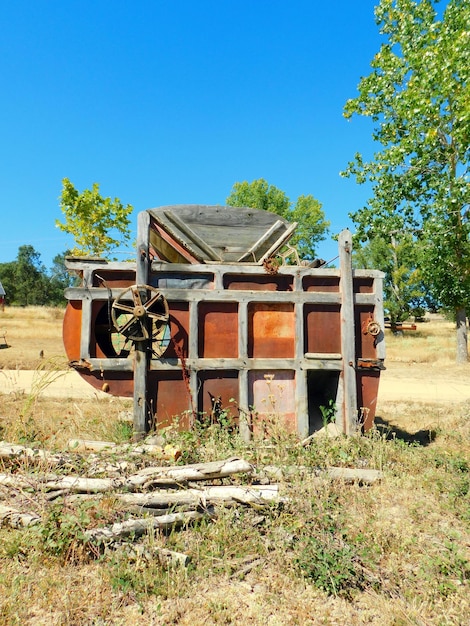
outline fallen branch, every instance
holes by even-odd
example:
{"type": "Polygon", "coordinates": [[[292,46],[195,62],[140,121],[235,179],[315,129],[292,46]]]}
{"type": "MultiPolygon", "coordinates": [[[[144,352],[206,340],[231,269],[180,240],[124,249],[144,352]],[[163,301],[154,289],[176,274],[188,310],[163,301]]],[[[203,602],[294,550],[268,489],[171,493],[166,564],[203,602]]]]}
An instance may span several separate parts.
{"type": "Polygon", "coordinates": [[[35,475],[34,480],[32,475],[27,476],[16,474],[5,474],[1,473],[0,476],[0,485],[20,490],[23,489],[29,490],[33,490],[37,491],[39,483],[35,475]]]}
{"type": "Polygon", "coordinates": [[[331,467],[321,472],[330,478],[336,480],[340,480],[347,483],[351,483],[358,482],[362,484],[372,484],[382,479],[383,475],[382,471],[371,469],[345,468],[338,467],[331,467]]]}
{"type": "Polygon", "coordinates": [[[41,520],[40,516],[33,513],[25,513],[11,507],[0,505],[0,526],[7,525],[13,528],[17,528],[28,527],[39,523],[41,520]]]}
{"type": "Polygon", "coordinates": [[[262,471],[266,475],[277,480],[301,473],[308,475],[319,477],[324,477],[349,483],[372,484],[383,479],[383,474],[380,470],[354,468],[332,467],[323,469],[317,468],[310,468],[303,466],[288,466],[284,467],[272,466],[265,466],[262,471]]]}
{"type": "Polygon", "coordinates": [[[167,549],[154,546],[150,548],[141,544],[115,543],[110,547],[114,550],[125,553],[131,562],[140,559],[154,562],[157,558],[162,565],[176,565],[185,567],[189,564],[191,559],[189,555],[167,549]]]}
{"type": "Polygon", "coordinates": [[[261,487],[223,486],[210,486],[204,489],[190,489],[169,493],[165,492],[116,494],[117,499],[125,504],[150,508],[163,509],[175,506],[206,506],[210,504],[221,504],[228,505],[232,504],[263,505],[270,502],[280,502],[279,485],[269,485],[261,487]]]}
{"type": "Polygon", "coordinates": [[[37,448],[31,448],[16,444],[12,444],[4,441],[0,441],[0,459],[4,459],[17,460],[21,461],[26,460],[38,463],[38,462],[47,464],[53,466],[63,465],[71,460],[62,454],[56,454],[37,448]]]}
{"type": "Polygon", "coordinates": [[[163,484],[167,485],[172,484],[178,485],[193,481],[218,479],[241,473],[252,473],[253,469],[252,465],[241,459],[236,457],[223,461],[219,461],[196,464],[177,467],[148,467],[141,470],[129,478],[129,482],[136,487],[163,484]]]}
{"type": "Polygon", "coordinates": [[[131,520],[114,524],[110,527],[97,528],[89,530],[84,533],[86,540],[97,543],[104,543],[132,536],[137,537],[153,530],[167,530],[173,528],[179,528],[185,526],[208,515],[194,511],[169,514],[163,516],[131,520]]]}
{"type": "Polygon", "coordinates": [[[118,444],[111,442],[76,439],[71,439],[68,443],[68,448],[74,452],[100,452],[108,454],[131,455],[147,455],[167,460],[176,461],[182,454],[181,450],[170,445],[162,446],[148,443],[132,444],[118,444]]]}
{"type": "Polygon", "coordinates": [[[66,492],[67,491],[78,493],[102,493],[116,490],[125,486],[126,480],[103,478],[92,478],[68,476],[58,477],[54,479],[50,479],[44,482],[44,488],[50,491],[59,490],[66,492]]]}
{"type": "Polygon", "coordinates": [[[28,477],[27,482],[24,477],[8,474],[0,474],[0,484],[22,488],[26,487],[38,489],[40,484],[43,489],[48,491],[63,490],[78,493],[102,493],[122,490],[129,491],[134,491],[138,489],[146,489],[160,485],[180,485],[188,482],[215,479],[226,477],[239,473],[251,473],[253,469],[249,463],[237,458],[221,461],[175,467],[147,467],[128,477],[106,478],[92,478],[77,476],[59,476],[53,475],[43,476],[37,475],[28,477]]]}

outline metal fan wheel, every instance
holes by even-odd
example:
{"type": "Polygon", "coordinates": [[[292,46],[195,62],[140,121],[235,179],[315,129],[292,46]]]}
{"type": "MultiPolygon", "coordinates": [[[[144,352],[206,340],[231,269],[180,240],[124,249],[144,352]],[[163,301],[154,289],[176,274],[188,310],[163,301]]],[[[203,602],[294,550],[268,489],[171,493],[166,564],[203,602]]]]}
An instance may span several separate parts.
{"type": "MultiPolygon", "coordinates": [[[[118,295],[112,303],[111,314],[113,324],[117,331],[125,337],[136,342],[152,340],[152,352],[158,355],[159,349],[154,343],[162,340],[169,323],[169,309],[167,301],[157,289],[148,285],[134,285],[127,288],[118,295]]],[[[160,348],[160,355],[166,348],[161,342],[160,348]]]]}

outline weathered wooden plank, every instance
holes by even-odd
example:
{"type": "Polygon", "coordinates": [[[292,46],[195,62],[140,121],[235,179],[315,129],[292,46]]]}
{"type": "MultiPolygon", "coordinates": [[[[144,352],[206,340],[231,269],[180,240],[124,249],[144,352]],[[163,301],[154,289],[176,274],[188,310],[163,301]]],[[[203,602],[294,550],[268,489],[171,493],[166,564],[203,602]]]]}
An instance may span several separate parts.
{"type": "MultiPolygon", "coordinates": [[[[195,205],[176,205],[149,210],[151,217],[160,227],[170,235],[168,242],[171,247],[171,237],[178,246],[190,252],[193,257],[201,262],[226,261],[236,262],[240,256],[240,250],[247,250],[264,237],[264,252],[268,248],[275,251],[291,236],[294,230],[287,221],[272,213],[244,207],[234,209],[230,207],[195,205]],[[274,222],[278,222],[284,232],[273,241],[272,231],[267,237],[265,232],[270,231],[274,222]],[[234,241],[236,244],[236,250],[232,251],[234,241]]],[[[259,258],[255,261],[260,262],[259,258]]]]}
{"type": "Polygon", "coordinates": [[[375,301],[374,318],[379,324],[382,330],[376,338],[376,355],[378,359],[384,360],[386,356],[385,340],[384,329],[385,325],[384,320],[384,313],[382,293],[383,293],[383,277],[374,277],[374,295],[375,301]]]}
{"type": "MultiPolygon", "coordinates": [[[[306,369],[328,369],[337,371],[342,369],[341,358],[336,355],[319,354],[312,357],[308,352],[303,359],[291,359],[259,358],[253,359],[243,358],[235,359],[225,358],[221,359],[215,358],[189,358],[185,360],[188,371],[218,370],[223,369],[246,371],[251,369],[286,370],[299,368],[306,369]]],[[[130,357],[126,359],[101,359],[91,358],[86,361],[90,372],[105,370],[111,372],[126,371],[133,372],[133,361],[130,357]]],[[[150,360],[149,371],[181,371],[181,361],[176,358],[167,359],[163,358],[150,360]]]]}
{"type": "Polygon", "coordinates": [[[341,360],[343,356],[339,353],[311,353],[309,352],[304,354],[306,359],[319,360],[341,360]]]}
{"type": "MultiPolygon", "coordinates": [[[[182,289],[165,287],[158,289],[169,302],[197,302],[201,301],[216,302],[246,302],[299,303],[305,302],[323,304],[340,304],[341,300],[339,293],[329,292],[305,292],[248,290],[182,289]]],[[[105,289],[97,288],[90,290],[79,288],[71,288],[66,291],[67,300],[78,300],[82,299],[107,301],[109,292],[105,289]]],[[[122,289],[111,290],[110,296],[114,299],[122,293],[122,289]]],[[[374,303],[374,298],[370,296],[362,299],[362,303],[374,303]]]]}
{"type": "Polygon", "coordinates": [[[249,389],[248,372],[244,365],[247,361],[248,355],[248,308],[247,303],[240,302],[238,308],[238,353],[240,366],[235,368],[238,372],[239,404],[239,424],[240,434],[243,440],[247,442],[251,440],[251,426],[249,423],[249,389]]]}
{"type": "Polygon", "coordinates": [[[220,226],[220,224],[226,224],[230,229],[239,228],[243,229],[250,228],[269,228],[273,222],[279,219],[287,223],[287,221],[272,213],[246,207],[237,207],[235,208],[222,205],[199,205],[169,205],[147,210],[151,216],[158,218],[158,215],[168,210],[178,214],[180,218],[190,225],[196,225],[202,228],[213,226],[220,226]]]}
{"type": "Polygon", "coordinates": [[[263,234],[238,260],[238,262],[247,261],[252,261],[256,262],[256,253],[260,250],[261,246],[271,238],[272,238],[275,233],[284,228],[283,224],[280,220],[276,220],[276,222],[266,231],[263,234]]]}
{"type": "Polygon", "coordinates": [[[91,330],[92,308],[92,299],[89,292],[84,296],[82,300],[81,328],[80,339],[80,359],[87,359],[90,355],[91,330]]]}
{"type": "MultiPolygon", "coordinates": [[[[134,364],[134,438],[137,442],[145,437],[150,419],[147,392],[148,353],[146,341],[135,342],[134,364]]],[[[137,236],[137,248],[136,285],[147,285],[149,281],[149,227],[150,217],[148,213],[144,212],[138,213],[137,236]]]]}
{"type": "Polygon", "coordinates": [[[173,211],[168,210],[168,211],[163,212],[167,219],[180,229],[183,234],[190,239],[190,241],[202,250],[207,256],[209,260],[219,262],[222,260],[212,247],[205,242],[189,225],[179,218],[178,214],[173,211]]]}
{"type": "MultiPolygon", "coordinates": [[[[213,272],[232,273],[239,274],[241,269],[239,264],[233,263],[215,264],[192,264],[174,263],[170,264],[157,260],[152,260],[151,265],[151,272],[171,272],[187,274],[193,274],[213,272]]],[[[307,275],[330,277],[340,277],[340,270],[336,268],[315,268],[288,266],[281,266],[278,271],[279,274],[297,275],[301,277],[307,275]]],[[[109,270],[123,271],[127,272],[136,270],[136,262],[115,262],[109,263],[104,260],[93,265],[90,271],[109,270]]],[[[90,270],[89,262],[80,257],[71,257],[66,262],[66,267],[78,271],[90,270]]],[[[380,271],[367,269],[353,269],[354,278],[383,278],[384,274],[380,271]]],[[[243,274],[260,274],[260,266],[254,264],[244,264],[242,268],[243,274]]]]}
{"type": "MultiPolygon", "coordinates": [[[[297,431],[300,437],[305,437],[309,431],[308,391],[307,382],[307,374],[301,367],[297,367],[295,371],[295,398],[297,422],[297,431]]],[[[304,334],[305,330],[304,317],[304,307],[303,303],[296,303],[294,308],[295,320],[295,354],[297,363],[304,361],[305,339],[304,334]]]]}
{"type": "Polygon", "coordinates": [[[341,348],[343,367],[342,379],[343,383],[343,431],[347,434],[353,434],[357,428],[357,394],[355,364],[355,334],[352,263],[352,237],[350,231],[346,230],[340,233],[339,242],[341,279],[340,280],[340,289],[342,301],[341,306],[341,348]]]}

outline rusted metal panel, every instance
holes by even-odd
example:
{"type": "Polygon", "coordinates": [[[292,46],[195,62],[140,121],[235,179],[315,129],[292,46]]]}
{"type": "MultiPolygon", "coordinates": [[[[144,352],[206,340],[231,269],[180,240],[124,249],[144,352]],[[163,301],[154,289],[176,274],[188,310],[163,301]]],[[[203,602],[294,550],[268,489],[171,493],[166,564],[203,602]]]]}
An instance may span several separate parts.
{"type": "Polygon", "coordinates": [[[373,425],[376,412],[376,407],[378,394],[380,370],[370,370],[368,371],[357,371],[357,378],[358,400],[358,418],[359,426],[365,431],[369,430],[373,425]]]}
{"type": "Polygon", "coordinates": [[[282,427],[291,432],[297,432],[296,407],[296,394],[295,373],[290,370],[278,370],[274,371],[253,371],[249,373],[249,396],[250,406],[255,408],[251,411],[253,432],[267,430],[275,433],[277,428],[282,427]]]}
{"type": "Polygon", "coordinates": [[[235,303],[207,303],[203,302],[199,304],[198,316],[199,320],[199,344],[198,353],[201,358],[238,358],[238,305],[235,303]]]}
{"type": "Polygon", "coordinates": [[[249,306],[248,313],[249,334],[248,339],[248,356],[254,358],[293,358],[295,354],[295,341],[294,308],[292,304],[275,304],[254,302],[249,306]]]}
{"type": "Polygon", "coordinates": [[[152,372],[149,378],[149,385],[150,387],[148,395],[149,401],[154,403],[154,414],[156,417],[156,427],[165,427],[174,425],[184,430],[189,429],[193,421],[193,408],[194,400],[191,396],[188,385],[188,382],[181,373],[170,373],[166,372],[158,374],[152,372]]]}
{"type": "Polygon", "coordinates": [[[238,423],[239,411],[239,387],[238,372],[234,371],[212,371],[199,373],[199,390],[198,405],[202,414],[203,419],[213,423],[223,419],[227,421],[233,420],[234,425],[238,423]]]}
{"type": "Polygon", "coordinates": [[[377,353],[376,350],[377,342],[382,339],[383,335],[375,334],[378,325],[380,334],[382,327],[379,321],[375,319],[373,306],[366,307],[360,306],[356,306],[355,311],[356,326],[359,332],[356,332],[356,354],[357,358],[371,359],[376,358],[377,353]]]}
{"type": "Polygon", "coordinates": [[[181,355],[188,355],[189,327],[189,307],[188,303],[178,302],[169,302],[170,314],[169,318],[170,322],[170,340],[168,343],[168,347],[163,356],[166,358],[181,358],[181,355]]]}
{"type": "Polygon", "coordinates": [[[64,347],[68,360],[75,362],[80,359],[81,324],[82,304],[81,300],[75,300],[68,303],[65,311],[62,331],[64,347]]]}
{"type": "Polygon", "coordinates": [[[354,284],[354,293],[373,293],[374,287],[374,279],[371,277],[355,277],[353,282],[354,284]]]}
{"type": "Polygon", "coordinates": [[[339,276],[305,276],[303,282],[303,289],[307,292],[314,292],[323,293],[328,292],[339,293],[339,276]]]}
{"type": "Polygon", "coordinates": [[[234,290],[277,291],[292,291],[293,287],[293,276],[278,275],[274,276],[270,275],[264,275],[254,276],[249,278],[243,275],[226,275],[224,278],[224,288],[230,290],[234,290]]]}
{"type": "Polygon", "coordinates": [[[341,353],[341,330],[340,305],[312,305],[306,304],[304,307],[305,329],[305,353],[321,353],[330,354],[341,353]]]}

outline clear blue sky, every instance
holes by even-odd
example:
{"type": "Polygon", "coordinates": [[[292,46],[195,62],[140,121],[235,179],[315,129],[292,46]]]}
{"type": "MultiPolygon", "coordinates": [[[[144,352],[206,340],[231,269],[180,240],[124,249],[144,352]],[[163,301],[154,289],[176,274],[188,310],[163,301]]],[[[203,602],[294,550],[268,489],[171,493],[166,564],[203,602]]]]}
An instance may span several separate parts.
{"type": "MultiPolygon", "coordinates": [[[[58,201],[63,177],[68,177],[80,191],[98,181],[102,195],[116,197],[136,208],[131,221],[135,230],[137,212],[160,205],[185,203],[224,204],[234,182],[262,178],[286,192],[293,202],[300,194],[311,194],[321,201],[333,234],[352,226],[346,214],[363,206],[369,191],[338,175],[357,151],[371,150],[371,125],[364,119],[347,122],[341,115],[345,101],[355,95],[360,77],[369,73],[371,60],[382,42],[373,15],[375,0],[320,2],[309,0],[19,0],[1,3],[0,72],[3,87],[0,108],[1,139],[0,198],[0,262],[15,260],[20,245],[31,244],[41,255],[42,262],[49,268],[53,257],[74,243],[53,224],[62,217],[58,201]]],[[[336,244],[328,240],[317,252],[328,260],[336,254],[336,244]]]]}

